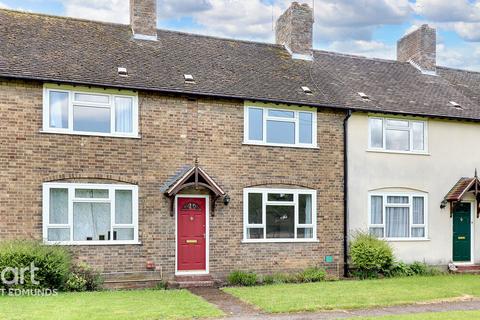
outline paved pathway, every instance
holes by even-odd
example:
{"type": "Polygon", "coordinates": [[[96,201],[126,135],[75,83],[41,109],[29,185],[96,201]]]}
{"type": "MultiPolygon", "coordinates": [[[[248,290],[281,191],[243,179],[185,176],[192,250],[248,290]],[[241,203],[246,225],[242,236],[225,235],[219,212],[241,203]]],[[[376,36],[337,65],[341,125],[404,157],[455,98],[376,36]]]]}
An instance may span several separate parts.
{"type": "Polygon", "coordinates": [[[329,311],[305,313],[281,314],[266,314],[234,297],[216,288],[196,288],[191,289],[192,293],[199,295],[225,312],[227,320],[325,320],[329,320],[346,318],[379,316],[408,314],[432,312],[459,311],[480,310],[480,299],[467,297],[454,301],[450,301],[431,303],[423,303],[408,305],[389,307],[370,309],[366,309],[343,311],[329,311]]]}

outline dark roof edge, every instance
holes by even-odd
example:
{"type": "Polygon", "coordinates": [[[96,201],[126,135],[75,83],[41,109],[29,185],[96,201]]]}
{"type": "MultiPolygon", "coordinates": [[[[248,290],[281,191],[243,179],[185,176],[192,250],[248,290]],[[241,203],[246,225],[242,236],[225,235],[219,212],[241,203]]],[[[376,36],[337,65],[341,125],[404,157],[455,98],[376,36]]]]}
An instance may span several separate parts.
{"type": "Polygon", "coordinates": [[[294,101],[257,97],[251,97],[228,94],[221,94],[210,92],[200,92],[162,88],[155,88],[135,86],[117,85],[92,82],[87,82],[67,80],[62,80],[51,78],[46,78],[30,76],[25,76],[7,75],[0,73],[0,78],[22,80],[29,80],[67,84],[73,85],[94,86],[98,86],[117,89],[132,90],[182,95],[189,95],[201,97],[208,97],[228,99],[247,100],[269,103],[273,103],[298,105],[337,110],[342,110],[346,111],[351,110],[356,112],[389,114],[394,115],[414,116],[456,120],[465,121],[480,122],[480,118],[475,118],[448,116],[436,115],[430,114],[412,113],[397,111],[391,111],[375,109],[370,109],[362,107],[352,107],[337,105],[294,101]]]}

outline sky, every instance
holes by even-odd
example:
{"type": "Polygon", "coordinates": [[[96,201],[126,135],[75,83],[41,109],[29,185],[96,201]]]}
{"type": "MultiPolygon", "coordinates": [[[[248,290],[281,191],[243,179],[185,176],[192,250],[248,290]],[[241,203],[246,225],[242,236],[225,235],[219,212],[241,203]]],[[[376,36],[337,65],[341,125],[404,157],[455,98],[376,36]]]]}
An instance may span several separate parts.
{"type": "MultiPolygon", "coordinates": [[[[437,28],[438,34],[437,57],[437,65],[480,71],[480,0],[298,0],[315,6],[314,48],[378,58],[396,59],[396,41],[405,34],[426,23],[437,28]]],[[[276,20],[292,1],[286,0],[158,0],[158,28],[183,31],[216,36],[266,42],[274,42],[274,34],[272,20],[276,20]]],[[[0,7],[18,10],[128,24],[129,20],[129,0],[0,0],[0,7]]]]}

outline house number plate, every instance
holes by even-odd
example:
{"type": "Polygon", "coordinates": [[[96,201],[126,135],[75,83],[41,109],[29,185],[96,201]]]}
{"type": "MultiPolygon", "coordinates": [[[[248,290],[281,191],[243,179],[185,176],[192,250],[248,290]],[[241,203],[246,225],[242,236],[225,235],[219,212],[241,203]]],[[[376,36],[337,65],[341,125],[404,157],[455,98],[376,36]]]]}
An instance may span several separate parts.
{"type": "Polygon", "coordinates": [[[198,241],[196,240],[186,240],[186,243],[189,244],[197,244],[198,241]]]}

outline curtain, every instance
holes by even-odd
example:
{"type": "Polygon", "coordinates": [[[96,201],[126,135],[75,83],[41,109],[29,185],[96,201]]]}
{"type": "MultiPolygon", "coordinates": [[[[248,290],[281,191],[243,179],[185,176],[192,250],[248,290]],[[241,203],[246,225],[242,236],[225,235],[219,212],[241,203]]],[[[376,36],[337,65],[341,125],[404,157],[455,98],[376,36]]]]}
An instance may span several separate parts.
{"type": "Polygon", "coordinates": [[[51,128],[68,128],[68,93],[62,92],[51,91],[49,95],[50,111],[50,120],[49,120],[51,128]]]}
{"type": "Polygon", "coordinates": [[[423,197],[413,197],[413,224],[424,224],[424,201],[423,197]]]}
{"type": "Polygon", "coordinates": [[[386,207],[386,234],[387,238],[403,238],[409,236],[409,208],[396,208],[386,207]]]}
{"type": "Polygon", "coordinates": [[[115,124],[116,128],[116,132],[131,133],[133,130],[132,124],[133,122],[133,117],[132,98],[126,97],[115,97],[115,117],[116,121],[115,124]]]}
{"type": "Polygon", "coordinates": [[[50,205],[49,220],[49,224],[68,224],[68,189],[50,189],[50,205]]]}
{"type": "Polygon", "coordinates": [[[301,194],[299,196],[299,218],[298,220],[300,224],[312,224],[312,199],[311,195],[301,194]]]}
{"type": "Polygon", "coordinates": [[[129,190],[116,190],[115,193],[115,224],[133,224],[132,213],[132,192],[129,190]]]}
{"type": "MultiPolygon", "coordinates": [[[[101,239],[108,240],[108,233],[110,232],[111,224],[110,203],[101,203],[75,202],[73,206],[73,225],[74,241],[86,241],[90,238],[97,241],[101,239]]],[[[113,240],[112,234],[109,239],[113,240]]]]}
{"type": "Polygon", "coordinates": [[[371,224],[383,224],[383,197],[381,196],[372,196],[371,199],[371,224]]]}
{"type": "Polygon", "coordinates": [[[409,198],[406,196],[388,196],[387,199],[387,203],[392,204],[408,204],[409,202],[409,198]]]}

